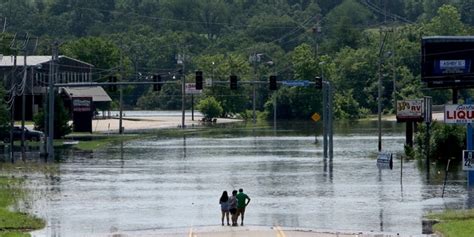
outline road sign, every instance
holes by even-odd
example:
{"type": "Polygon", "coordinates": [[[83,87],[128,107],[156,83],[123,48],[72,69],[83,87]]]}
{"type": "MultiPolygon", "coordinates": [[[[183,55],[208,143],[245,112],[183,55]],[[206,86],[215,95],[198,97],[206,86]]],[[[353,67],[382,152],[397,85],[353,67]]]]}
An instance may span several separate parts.
{"type": "Polygon", "coordinates": [[[463,170],[474,171],[474,158],[473,160],[474,154],[474,150],[463,150],[463,170]]]}
{"type": "Polygon", "coordinates": [[[285,80],[287,81],[282,81],[282,84],[288,86],[306,87],[309,85],[309,81],[305,80],[285,80]]]}
{"type": "Polygon", "coordinates": [[[213,85],[213,80],[210,78],[206,78],[205,83],[206,86],[208,87],[212,87],[213,85]]]}
{"type": "Polygon", "coordinates": [[[377,167],[380,169],[393,169],[393,157],[392,153],[386,152],[379,152],[378,156],[377,157],[377,167]]]}
{"type": "Polygon", "coordinates": [[[313,121],[318,122],[321,118],[321,117],[318,113],[314,113],[311,117],[313,121]]]}
{"type": "Polygon", "coordinates": [[[188,94],[201,94],[202,92],[202,90],[196,90],[195,85],[195,83],[186,83],[185,86],[185,93],[188,94]]]}

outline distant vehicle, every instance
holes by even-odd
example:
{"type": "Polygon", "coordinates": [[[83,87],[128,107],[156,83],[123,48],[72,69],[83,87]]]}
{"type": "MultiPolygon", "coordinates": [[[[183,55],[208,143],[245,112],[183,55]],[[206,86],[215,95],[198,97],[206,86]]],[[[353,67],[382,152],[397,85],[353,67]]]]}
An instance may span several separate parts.
{"type": "MultiPolygon", "coordinates": [[[[25,127],[24,130],[25,136],[25,140],[34,141],[40,141],[44,134],[43,132],[35,130],[30,130],[25,127]]],[[[20,127],[14,127],[13,130],[13,140],[21,140],[22,136],[22,128],[20,127]]],[[[1,139],[5,142],[10,142],[10,133],[7,131],[6,133],[0,134],[1,139]]]]}

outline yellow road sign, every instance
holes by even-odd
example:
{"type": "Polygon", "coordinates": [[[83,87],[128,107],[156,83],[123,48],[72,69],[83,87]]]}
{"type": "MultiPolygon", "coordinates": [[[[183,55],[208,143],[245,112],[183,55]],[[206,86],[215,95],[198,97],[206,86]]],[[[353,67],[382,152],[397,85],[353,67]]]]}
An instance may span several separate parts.
{"type": "Polygon", "coordinates": [[[318,122],[321,118],[321,116],[317,113],[315,113],[310,117],[314,120],[312,121],[318,122]]]}

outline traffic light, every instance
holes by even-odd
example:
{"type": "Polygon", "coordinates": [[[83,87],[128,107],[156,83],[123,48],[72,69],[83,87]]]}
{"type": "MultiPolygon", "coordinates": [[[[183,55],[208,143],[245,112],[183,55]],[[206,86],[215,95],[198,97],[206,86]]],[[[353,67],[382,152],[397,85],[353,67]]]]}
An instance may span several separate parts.
{"type": "Polygon", "coordinates": [[[157,74],[156,74],[154,75],[153,76],[153,82],[157,83],[161,83],[159,84],[153,84],[153,91],[160,91],[162,86],[161,81],[161,75],[157,74]]]}
{"type": "Polygon", "coordinates": [[[322,89],[322,78],[320,77],[315,77],[315,88],[318,89],[322,89]]]}
{"type": "Polygon", "coordinates": [[[109,76],[108,81],[109,79],[109,83],[115,83],[113,84],[111,84],[109,87],[110,91],[113,92],[117,91],[117,85],[115,85],[115,84],[117,81],[117,77],[115,76],[109,76]]]}
{"type": "Polygon", "coordinates": [[[201,71],[196,71],[195,74],[196,74],[195,79],[195,89],[198,90],[202,90],[203,88],[203,72],[201,71]]]}
{"type": "Polygon", "coordinates": [[[270,75],[269,82],[269,89],[272,90],[277,90],[277,79],[276,81],[277,77],[273,75],[271,77],[270,75]]]}
{"type": "Polygon", "coordinates": [[[232,90],[236,90],[237,88],[237,76],[233,75],[231,75],[230,78],[230,89],[232,90]]]}

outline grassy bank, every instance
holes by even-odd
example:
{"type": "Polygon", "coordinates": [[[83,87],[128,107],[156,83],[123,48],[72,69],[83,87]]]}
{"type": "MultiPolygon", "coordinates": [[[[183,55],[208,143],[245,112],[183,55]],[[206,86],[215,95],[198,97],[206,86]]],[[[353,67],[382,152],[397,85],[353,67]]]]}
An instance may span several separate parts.
{"type": "Polygon", "coordinates": [[[17,237],[30,236],[27,232],[37,229],[44,228],[45,224],[43,220],[32,216],[26,213],[19,212],[13,211],[10,208],[16,201],[24,195],[23,191],[18,186],[22,184],[20,180],[6,177],[0,177],[0,237],[17,237]]]}
{"type": "Polygon", "coordinates": [[[435,225],[434,226],[434,230],[441,234],[445,237],[472,237],[474,232],[474,208],[469,210],[461,210],[457,211],[453,210],[449,210],[442,213],[430,214],[429,213],[428,218],[432,219],[436,219],[441,222],[435,225]]]}

